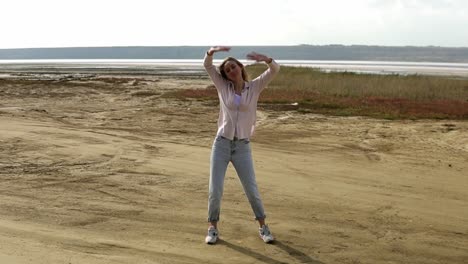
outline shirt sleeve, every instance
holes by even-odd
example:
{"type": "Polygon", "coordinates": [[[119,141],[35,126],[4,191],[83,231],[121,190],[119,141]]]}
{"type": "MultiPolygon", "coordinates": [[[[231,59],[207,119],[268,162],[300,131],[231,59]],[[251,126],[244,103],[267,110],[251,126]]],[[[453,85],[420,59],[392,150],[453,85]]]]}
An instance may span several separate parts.
{"type": "Polygon", "coordinates": [[[209,56],[206,52],[205,54],[204,61],[204,67],[209,76],[213,82],[217,90],[220,90],[220,88],[226,86],[226,81],[216,69],[216,68],[213,64],[213,56],[209,56]]]}
{"type": "Polygon", "coordinates": [[[269,68],[265,71],[259,76],[252,81],[258,88],[258,92],[260,93],[268,84],[275,76],[279,71],[280,67],[276,62],[277,61],[272,60],[271,63],[267,64],[269,68]]]}

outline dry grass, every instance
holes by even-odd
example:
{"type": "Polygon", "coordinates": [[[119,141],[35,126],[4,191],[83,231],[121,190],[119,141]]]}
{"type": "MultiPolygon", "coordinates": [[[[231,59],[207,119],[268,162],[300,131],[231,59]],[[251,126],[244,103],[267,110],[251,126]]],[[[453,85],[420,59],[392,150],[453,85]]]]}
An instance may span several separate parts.
{"type": "MultiPolygon", "coordinates": [[[[280,73],[270,85],[271,89],[264,94],[277,92],[278,89],[284,89],[288,91],[300,91],[299,95],[303,92],[308,92],[339,97],[371,97],[402,98],[414,100],[436,100],[440,99],[457,100],[468,100],[468,80],[457,79],[446,77],[415,75],[392,75],[362,74],[346,72],[338,72],[326,73],[316,69],[296,67],[289,67],[283,66],[280,73]]],[[[249,75],[256,76],[265,70],[265,66],[261,65],[256,65],[248,67],[249,75]]]]}
{"type": "MultiPolygon", "coordinates": [[[[269,84],[269,88],[264,90],[259,102],[261,106],[276,109],[295,109],[299,111],[322,113],[337,115],[360,115],[384,118],[435,118],[468,119],[468,80],[441,76],[407,75],[409,76],[397,75],[361,74],[346,72],[338,72],[326,73],[316,69],[296,67],[289,67],[283,66],[277,77],[269,84]]],[[[190,89],[179,92],[177,96],[183,98],[217,99],[217,94],[215,88],[211,86],[204,89],[190,89]]],[[[266,69],[266,65],[253,65],[246,68],[250,76],[257,76],[266,69]]]]}

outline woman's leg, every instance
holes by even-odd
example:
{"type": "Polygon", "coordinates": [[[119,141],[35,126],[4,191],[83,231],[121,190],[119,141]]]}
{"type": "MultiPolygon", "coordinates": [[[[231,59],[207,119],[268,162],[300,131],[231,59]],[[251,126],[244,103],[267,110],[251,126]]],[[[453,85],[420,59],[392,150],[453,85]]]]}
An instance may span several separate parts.
{"type": "Polygon", "coordinates": [[[239,141],[234,141],[234,145],[232,157],[232,162],[236,170],[243,187],[245,193],[249,201],[255,216],[255,219],[259,221],[259,224],[265,224],[265,214],[263,204],[260,195],[258,191],[254,169],[252,157],[251,153],[250,142],[245,140],[241,140],[239,141]]]}
{"type": "Polygon", "coordinates": [[[210,226],[217,228],[217,223],[219,220],[221,200],[223,193],[224,181],[227,168],[230,161],[230,141],[225,139],[221,137],[217,137],[213,144],[210,161],[210,173],[209,188],[208,211],[208,221],[210,224],[210,226]]]}

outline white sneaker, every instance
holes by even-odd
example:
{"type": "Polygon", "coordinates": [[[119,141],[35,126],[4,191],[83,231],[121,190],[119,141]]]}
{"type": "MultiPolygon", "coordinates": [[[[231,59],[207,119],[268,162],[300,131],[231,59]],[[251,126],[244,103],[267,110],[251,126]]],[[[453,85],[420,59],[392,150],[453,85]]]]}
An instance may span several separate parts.
{"type": "Polygon", "coordinates": [[[270,243],[274,241],[274,238],[267,225],[263,225],[260,229],[259,227],[259,234],[261,239],[266,243],[270,243]]]}
{"type": "Polygon", "coordinates": [[[218,238],[218,231],[215,227],[211,226],[210,227],[208,230],[208,233],[205,239],[205,243],[210,244],[215,244],[218,238]]]}

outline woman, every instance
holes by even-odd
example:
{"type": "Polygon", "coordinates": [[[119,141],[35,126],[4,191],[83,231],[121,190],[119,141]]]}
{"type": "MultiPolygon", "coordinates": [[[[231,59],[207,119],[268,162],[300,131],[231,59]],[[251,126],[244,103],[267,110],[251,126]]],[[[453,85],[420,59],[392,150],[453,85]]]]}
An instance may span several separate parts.
{"type": "Polygon", "coordinates": [[[265,243],[271,243],[274,239],[269,229],[265,222],[265,216],[263,205],[257,187],[250,146],[250,138],[253,134],[256,118],[257,103],[260,93],[279,71],[279,66],[272,58],[253,52],[248,54],[246,58],[260,62],[266,62],[269,68],[254,80],[248,81],[244,67],[237,59],[230,57],[226,58],[219,67],[219,73],[213,63],[213,54],[217,52],[229,51],[231,47],[221,46],[216,46],[209,49],[205,55],[204,66],[217,90],[220,103],[220,112],[218,120],[218,129],[216,138],[213,144],[211,156],[209,189],[208,216],[209,227],[205,242],[209,244],[215,244],[219,236],[217,225],[220,213],[220,207],[226,170],[229,162],[233,163],[244,190],[259,224],[259,234],[265,243]]]}

